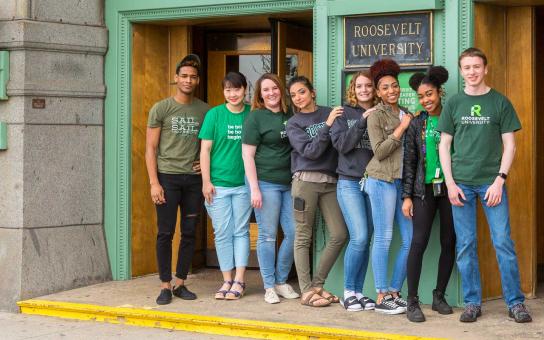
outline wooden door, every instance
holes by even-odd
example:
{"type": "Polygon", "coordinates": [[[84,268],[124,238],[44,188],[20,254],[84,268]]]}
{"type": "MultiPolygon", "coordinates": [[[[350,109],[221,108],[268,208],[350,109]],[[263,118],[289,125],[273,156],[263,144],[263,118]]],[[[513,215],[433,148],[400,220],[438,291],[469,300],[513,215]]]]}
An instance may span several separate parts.
{"type": "MultiPolygon", "coordinates": [[[[155,208],[149,197],[149,180],[145,163],[145,138],[147,126],[148,112],[154,103],[175,94],[176,88],[170,84],[174,81],[175,70],[176,64],[190,51],[190,28],[186,26],[166,26],[139,24],[134,24],[133,29],[132,74],[132,143],[131,147],[132,163],[132,201],[131,206],[132,276],[138,276],[157,272],[157,265],[155,248],[157,229],[155,208]]],[[[173,255],[172,262],[174,271],[177,260],[177,250],[180,242],[179,215],[172,250],[173,255]]],[[[200,244],[204,233],[197,233],[195,262],[204,264],[203,246],[200,244]]]]}
{"type": "MultiPolygon", "coordinates": [[[[536,276],[536,163],[535,158],[536,154],[535,131],[536,127],[534,73],[535,69],[534,50],[534,15],[532,7],[504,7],[475,3],[475,46],[483,50],[489,61],[488,84],[507,96],[512,102],[521,121],[522,129],[516,133],[516,141],[517,149],[515,159],[507,181],[507,189],[509,193],[511,232],[516,248],[521,277],[522,292],[531,297],[535,294],[536,276]]],[[[479,207],[478,216],[478,248],[480,263],[483,297],[490,298],[502,296],[501,283],[494,249],[490,239],[489,230],[483,211],[479,207]]]]}

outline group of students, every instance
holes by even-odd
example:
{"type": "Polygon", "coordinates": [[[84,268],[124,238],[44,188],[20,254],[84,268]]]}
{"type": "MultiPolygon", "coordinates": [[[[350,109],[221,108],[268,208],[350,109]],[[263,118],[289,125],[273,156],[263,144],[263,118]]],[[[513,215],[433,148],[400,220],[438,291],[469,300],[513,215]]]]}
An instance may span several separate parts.
{"type": "Polygon", "coordinates": [[[280,303],[280,297],[299,300],[305,306],[322,307],[341,302],[347,311],[373,310],[386,314],[406,313],[409,321],[420,322],[426,319],[419,306],[418,291],[423,255],[428,243],[435,215],[439,211],[441,251],[432,308],[442,315],[453,313],[444,296],[456,257],[462,280],[465,308],[459,319],[464,322],[475,321],[481,314],[481,293],[476,245],[475,201],[478,196],[482,200],[497,253],[504,295],[511,316],[518,322],[531,322],[520,288],[517,260],[510,236],[507,199],[503,184],[512,162],[515,148],[513,133],[522,127],[508,99],[486,85],[487,59],[479,49],[471,48],[460,54],[459,67],[466,84],[464,92],[454,96],[443,106],[443,84],[448,80],[448,70],[438,65],[414,74],[409,81],[424,109],[415,116],[400,105],[399,65],[392,59],[377,60],[368,70],[357,72],[350,81],[344,106],[332,108],[316,105],[316,90],[305,76],[291,78],[285,89],[277,75],[266,73],[257,80],[251,106],[245,103],[247,80],[240,72],[229,72],[222,81],[225,103],[213,108],[194,97],[201,69],[200,61],[196,55],[185,56],[176,69],[176,95],[156,103],[149,113],[146,148],[146,160],[151,186],[151,197],[156,206],[158,223],[157,252],[161,289],[157,304],[171,303],[172,294],[183,299],[197,299],[184,285],[192,259],[196,226],[202,199],[213,224],[215,245],[223,282],[214,297],[219,300],[236,300],[242,297],[246,288],[245,275],[249,254],[249,220],[253,210],[258,227],[257,255],[267,303],[280,303]],[[344,295],[340,298],[322,288],[326,278],[348,239],[344,260],[344,295]],[[316,267],[312,271],[310,258],[315,219],[318,208],[324,218],[328,236],[316,267]],[[179,207],[181,211],[181,241],[174,285],[171,286],[171,246],[179,207]],[[376,301],[363,295],[363,287],[371,252],[376,301]],[[401,240],[390,278],[387,268],[395,221],[401,240]],[[294,261],[301,294],[286,282],[294,261]],[[278,226],[283,230],[283,241],[276,252],[278,226]],[[403,299],[400,292],[407,277],[408,299],[403,299]]]}

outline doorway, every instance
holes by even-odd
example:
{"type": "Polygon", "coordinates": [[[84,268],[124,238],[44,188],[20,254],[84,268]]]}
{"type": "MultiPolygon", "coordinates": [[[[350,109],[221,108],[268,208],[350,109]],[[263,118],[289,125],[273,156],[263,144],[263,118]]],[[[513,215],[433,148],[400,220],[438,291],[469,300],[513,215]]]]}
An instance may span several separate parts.
{"type": "MultiPolygon", "coordinates": [[[[175,87],[171,86],[174,77],[176,64],[188,53],[195,53],[200,56],[203,68],[196,96],[214,106],[224,102],[221,86],[222,79],[228,71],[241,71],[248,79],[249,95],[245,98],[250,102],[253,84],[260,75],[267,72],[273,72],[286,80],[295,75],[304,75],[311,79],[313,74],[312,49],[312,11],[303,11],[280,15],[265,15],[172,21],[156,23],[134,24],[132,30],[132,136],[131,153],[132,157],[131,258],[132,277],[157,273],[155,250],[156,230],[156,216],[154,207],[149,198],[149,187],[145,159],[145,134],[149,109],[154,103],[175,93],[175,87]]],[[[197,236],[195,253],[192,269],[217,265],[211,220],[210,222],[203,206],[197,236]]],[[[257,268],[256,248],[257,228],[253,217],[250,230],[251,250],[249,266],[257,268]]],[[[173,247],[173,269],[177,260],[179,240],[179,216],[173,247]]]]}
{"type": "MultiPolygon", "coordinates": [[[[543,66],[538,62],[544,58],[543,44],[544,32],[541,7],[529,6],[538,2],[525,1],[522,6],[503,6],[503,4],[513,5],[517,2],[488,1],[474,4],[474,45],[480,48],[487,54],[489,61],[488,84],[507,96],[513,104],[522,123],[522,130],[516,133],[516,156],[507,181],[507,189],[509,193],[511,232],[516,248],[520,270],[522,291],[529,297],[535,296],[538,279],[543,280],[542,269],[544,265],[544,216],[542,196],[544,182],[541,177],[544,172],[544,159],[542,154],[544,143],[544,126],[541,118],[544,110],[543,66]],[[539,274],[537,268],[541,268],[539,274]]],[[[482,209],[478,211],[478,248],[482,281],[482,292],[484,297],[493,298],[502,296],[500,277],[488,228],[482,209]]]]}

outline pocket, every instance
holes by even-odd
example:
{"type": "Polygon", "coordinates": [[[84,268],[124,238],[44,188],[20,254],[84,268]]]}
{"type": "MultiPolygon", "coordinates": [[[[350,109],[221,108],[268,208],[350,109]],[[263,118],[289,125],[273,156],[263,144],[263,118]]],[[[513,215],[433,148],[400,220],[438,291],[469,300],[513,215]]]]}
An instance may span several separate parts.
{"type": "Polygon", "coordinates": [[[294,209],[293,211],[294,215],[294,218],[297,223],[304,224],[306,219],[305,218],[306,212],[304,211],[299,211],[294,209]]]}
{"type": "Polygon", "coordinates": [[[294,217],[296,222],[301,224],[305,223],[306,208],[304,199],[303,199],[299,197],[294,197],[293,202],[293,211],[294,217]]]}

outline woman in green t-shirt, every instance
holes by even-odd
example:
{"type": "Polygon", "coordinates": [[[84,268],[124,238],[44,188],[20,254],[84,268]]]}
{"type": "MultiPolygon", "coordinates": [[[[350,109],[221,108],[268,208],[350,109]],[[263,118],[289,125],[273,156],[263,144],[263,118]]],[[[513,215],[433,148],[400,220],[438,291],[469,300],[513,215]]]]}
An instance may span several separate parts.
{"type": "Polygon", "coordinates": [[[247,181],[251,194],[251,203],[255,210],[255,217],[258,225],[257,256],[265,290],[264,301],[272,304],[281,302],[278,295],[288,299],[298,298],[299,294],[286,282],[293,263],[293,255],[295,223],[292,211],[290,157],[292,151],[285,129],[286,122],[291,116],[287,109],[285,90],[278,77],[274,74],[267,73],[260,77],[255,84],[255,91],[252,103],[252,111],[248,116],[243,126],[242,151],[247,181]],[[282,228],[284,237],[276,255],[276,238],[279,223],[282,228]]]}
{"type": "Polygon", "coordinates": [[[214,230],[216,252],[224,280],[222,285],[215,295],[215,299],[222,299],[233,300],[238,299],[243,295],[245,287],[245,270],[248,263],[249,251],[249,221],[251,213],[250,196],[244,181],[244,169],[241,154],[242,125],[251,107],[243,102],[247,85],[246,79],[240,72],[229,72],[223,80],[222,84],[226,103],[212,108],[206,115],[199,136],[202,141],[200,157],[203,185],[202,189],[205,200],[205,205],[212,222],[214,230]],[[232,275],[235,268],[234,280],[232,275]]]}
{"type": "Polygon", "coordinates": [[[448,79],[448,71],[443,67],[430,67],[426,74],[420,72],[413,74],[408,84],[417,92],[420,104],[426,109],[412,120],[406,134],[405,141],[405,155],[403,165],[403,188],[402,192],[403,202],[402,210],[405,217],[413,219],[413,235],[407,265],[408,302],[407,317],[411,322],[422,322],[426,320],[420,308],[418,298],[418,290],[422,264],[422,258],[427,246],[436,212],[440,211],[440,234],[441,252],[439,260],[437,283],[433,295],[432,309],[442,314],[451,314],[453,311],[444,298],[445,292],[453,267],[455,259],[455,236],[451,205],[447,195],[439,159],[438,147],[440,139],[440,134],[436,129],[439,117],[442,110],[441,97],[443,93],[442,86],[448,79]]]}

